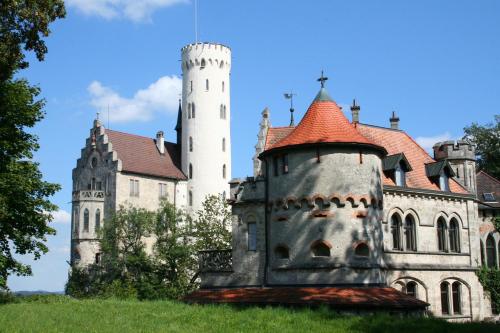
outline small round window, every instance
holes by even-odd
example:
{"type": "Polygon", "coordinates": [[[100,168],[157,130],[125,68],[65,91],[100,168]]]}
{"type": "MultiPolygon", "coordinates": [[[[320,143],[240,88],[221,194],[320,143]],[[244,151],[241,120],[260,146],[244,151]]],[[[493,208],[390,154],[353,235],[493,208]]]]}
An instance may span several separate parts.
{"type": "Polygon", "coordinates": [[[97,158],[95,157],[93,157],[91,161],[91,165],[92,167],[96,167],[97,165],[97,158]]]}

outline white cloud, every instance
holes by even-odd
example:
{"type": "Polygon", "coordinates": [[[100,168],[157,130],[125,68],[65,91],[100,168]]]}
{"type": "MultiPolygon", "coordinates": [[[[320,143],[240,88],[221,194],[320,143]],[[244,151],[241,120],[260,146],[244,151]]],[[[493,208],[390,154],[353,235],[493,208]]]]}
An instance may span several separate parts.
{"type": "Polygon", "coordinates": [[[126,98],[121,96],[111,88],[104,86],[98,81],[94,81],[89,85],[88,90],[91,96],[91,103],[99,112],[105,112],[109,106],[110,114],[110,121],[115,122],[144,121],[150,120],[155,112],[165,112],[176,113],[178,106],[178,100],[181,90],[182,82],[179,77],[173,75],[171,76],[164,76],[160,78],[145,89],[138,90],[132,98],[126,98]]]}
{"type": "Polygon", "coordinates": [[[73,7],[80,11],[86,15],[92,15],[99,16],[106,19],[123,18],[129,19],[135,22],[146,22],[151,21],[151,16],[153,12],[159,9],[169,7],[181,3],[188,3],[190,0],[66,0],[66,4],[70,7],[73,7]]]}
{"type": "Polygon", "coordinates": [[[437,142],[449,140],[454,140],[449,132],[445,132],[445,133],[434,136],[426,137],[418,137],[415,139],[418,144],[422,147],[428,152],[431,153],[433,152],[433,148],[432,148],[437,142]]]}
{"type": "Polygon", "coordinates": [[[52,212],[51,214],[53,217],[53,221],[51,222],[56,223],[65,224],[70,223],[71,219],[71,214],[64,210],[57,210],[59,211],[52,212]]]}

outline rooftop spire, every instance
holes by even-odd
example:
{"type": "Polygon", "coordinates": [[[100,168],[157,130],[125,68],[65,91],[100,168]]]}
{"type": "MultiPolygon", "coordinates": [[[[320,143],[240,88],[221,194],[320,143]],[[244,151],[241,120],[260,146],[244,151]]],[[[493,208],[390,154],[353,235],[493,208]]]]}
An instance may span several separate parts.
{"type": "Polygon", "coordinates": [[[316,80],[319,81],[321,85],[321,88],[324,88],[325,82],[326,81],[328,80],[328,77],[325,77],[322,69],[321,73],[321,77],[316,80]]]}
{"type": "Polygon", "coordinates": [[[284,96],[286,99],[290,99],[290,127],[295,126],[294,123],[294,119],[293,112],[294,114],[293,101],[293,96],[297,95],[291,91],[289,92],[291,93],[284,93],[284,96]]]}

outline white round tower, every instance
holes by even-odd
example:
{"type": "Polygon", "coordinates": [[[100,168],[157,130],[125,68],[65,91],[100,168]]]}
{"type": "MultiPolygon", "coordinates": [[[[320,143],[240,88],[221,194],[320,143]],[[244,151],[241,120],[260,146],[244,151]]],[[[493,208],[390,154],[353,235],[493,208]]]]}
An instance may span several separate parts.
{"type": "Polygon", "coordinates": [[[204,198],[210,194],[223,194],[227,197],[229,193],[229,181],[231,177],[230,101],[230,84],[231,50],[227,47],[220,44],[210,43],[197,43],[188,45],[182,48],[182,68],[183,78],[182,101],[182,169],[188,177],[187,202],[188,210],[194,212],[201,208],[204,198]]]}

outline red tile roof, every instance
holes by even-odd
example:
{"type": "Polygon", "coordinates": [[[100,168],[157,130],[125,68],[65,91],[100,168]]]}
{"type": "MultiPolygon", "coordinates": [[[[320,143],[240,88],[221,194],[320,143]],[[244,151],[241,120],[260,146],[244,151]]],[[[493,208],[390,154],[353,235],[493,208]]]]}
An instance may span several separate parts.
{"type": "Polygon", "coordinates": [[[269,128],[267,133],[265,146],[264,150],[268,149],[273,145],[286,137],[292,132],[295,127],[291,126],[286,126],[288,127],[275,127],[269,128]]]}
{"type": "Polygon", "coordinates": [[[245,288],[223,289],[202,289],[194,292],[186,296],[184,300],[190,303],[229,303],[233,304],[262,305],[266,304],[273,305],[318,305],[323,304],[340,308],[373,308],[396,309],[425,309],[429,304],[389,287],[270,287],[268,288],[245,288]]]}
{"type": "MultiPolygon", "coordinates": [[[[439,185],[435,184],[427,177],[425,169],[425,164],[434,162],[436,161],[406,133],[402,131],[362,124],[357,124],[357,130],[363,135],[379,145],[384,147],[390,155],[400,153],[404,153],[413,170],[406,173],[406,185],[410,188],[415,188],[440,191],[439,185]]],[[[469,193],[459,183],[450,178],[450,192],[466,194],[469,193]]],[[[389,177],[382,175],[384,185],[390,185],[395,186],[394,181],[389,177]]]]}
{"type": "Polygon", "coordinates": [[[483,171],[479,171],[476,175],[476,190],[479,201],[485,202],[484,193],[493,193],[495,198],[496,202],[487,202],[486,204],[493,207],[500,207],[500,180],[498,180],[487,173],[483,171]]]}
{"type": "Polygon", "coordinates": [[[299,145],[319,143],[351,143],[369,145],[382,149],[373,142],[358,132],[345,116],[336,103],[327,97],[327,93],[322,89],[307,111],[299,124],[285,138],[270,146],[268,150],[279,148],[299,145]]]}
{"type": "Polygon", "coordinates": [[[112,144],[113,150],[117,152],[118,157],[122,162],[122,171],[165,178],[180,179],[187,179],[181,170],[180,165],[180,150],[175,143],[165,142],[165,152],[162,156],[158,150],[154,139],[146,137],[105,129],[105,133],[112,144]]]}

